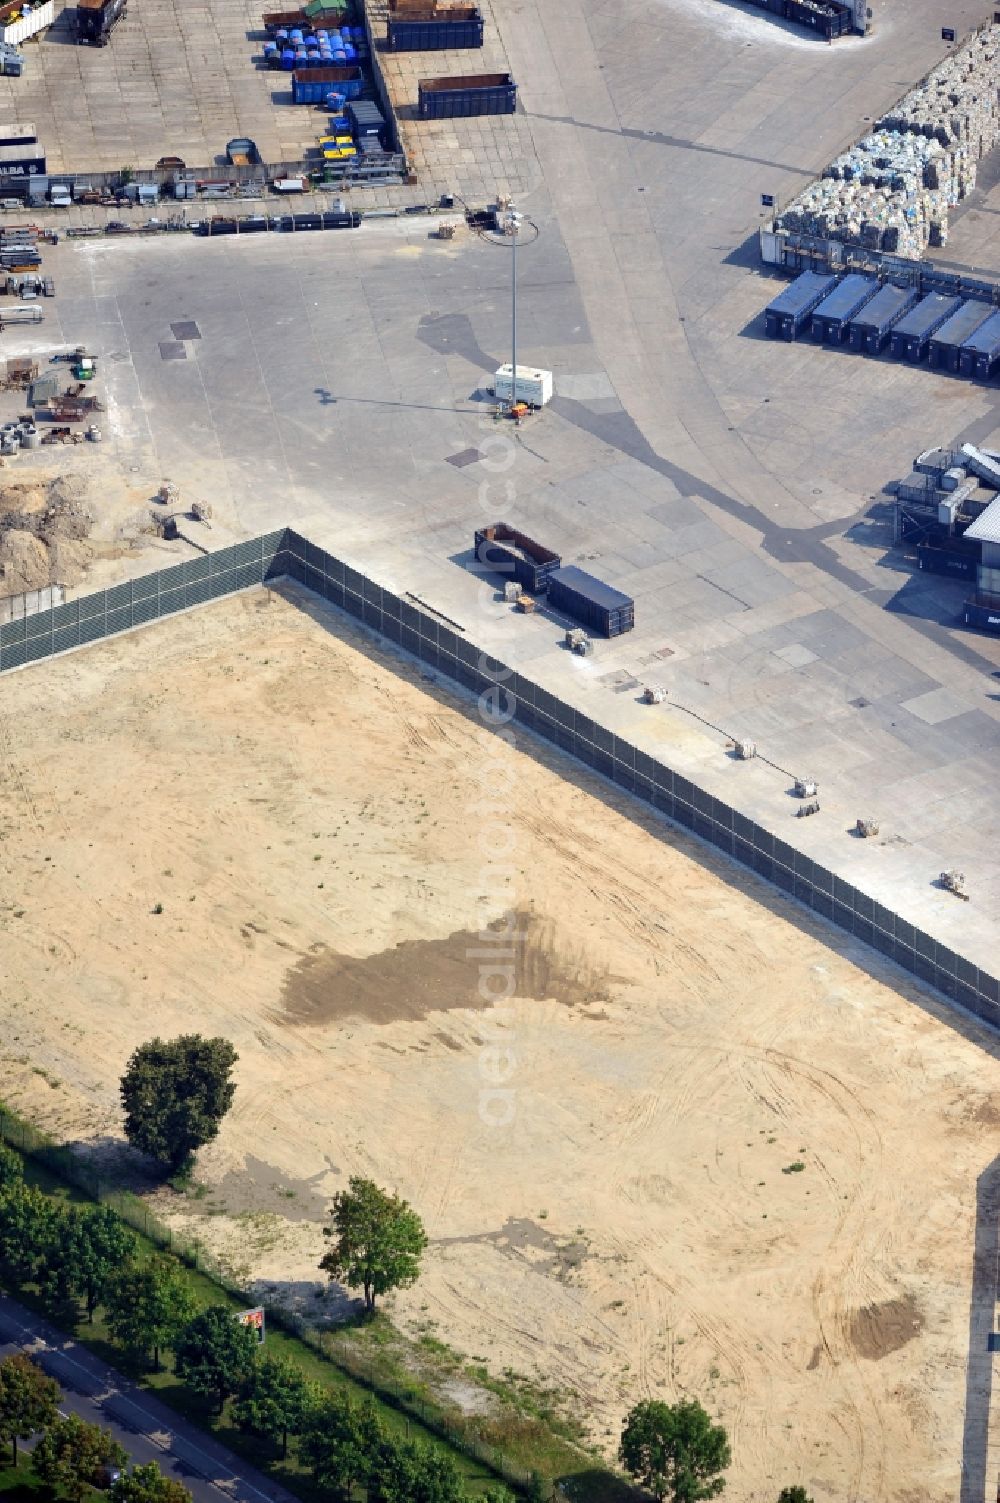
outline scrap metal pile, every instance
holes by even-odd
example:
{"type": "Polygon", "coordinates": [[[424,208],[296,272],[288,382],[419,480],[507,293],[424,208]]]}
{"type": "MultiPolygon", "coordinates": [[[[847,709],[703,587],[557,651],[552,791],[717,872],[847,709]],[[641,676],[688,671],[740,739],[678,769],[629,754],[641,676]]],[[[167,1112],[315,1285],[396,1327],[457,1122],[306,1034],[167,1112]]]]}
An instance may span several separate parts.
{"type": "Polygon", "coordinates": [[[919,260],[928,246],[947,244],[948,211],[975,187],[978,162],[1000,141],[1000,25],[991,24],[970,38],[880,120],[873,131],[831,163],[820,180],[810,185],[776,218],[776,229],[842,241],[919,260]]]}

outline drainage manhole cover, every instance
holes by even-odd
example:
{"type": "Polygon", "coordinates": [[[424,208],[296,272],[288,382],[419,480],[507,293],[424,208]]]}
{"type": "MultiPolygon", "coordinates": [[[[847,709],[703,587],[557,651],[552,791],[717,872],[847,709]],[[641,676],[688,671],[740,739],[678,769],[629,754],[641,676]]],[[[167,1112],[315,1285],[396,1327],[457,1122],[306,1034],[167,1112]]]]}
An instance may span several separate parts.
{"type": "Polygon", "coordinates": [[[447,457],[447,462],[458,468],[465,467],[479,461],[482,456],[477,448],[469,448],[447,457]]]}
{"type": "Polygon", "coordinates": [[[201,336],[197,321],[182,321],[180,322],[172,323],[170,327],[175,339],[180,341],[195,340],[200,340],[201,336]]]}
{"type": "Polygon", "coordinates": [[[187,353],[183,343],[179,342],[160,342],[159,347],[160,355],[163,360],[183,360],[187,358],[187,353]]]}
{"type": "Polygon", "coordinates": [[[130,361],[130,355],[126,352],[116,351],[109,354],[108,358],[112,361],[118,363],[126,363],[130,361]]]}

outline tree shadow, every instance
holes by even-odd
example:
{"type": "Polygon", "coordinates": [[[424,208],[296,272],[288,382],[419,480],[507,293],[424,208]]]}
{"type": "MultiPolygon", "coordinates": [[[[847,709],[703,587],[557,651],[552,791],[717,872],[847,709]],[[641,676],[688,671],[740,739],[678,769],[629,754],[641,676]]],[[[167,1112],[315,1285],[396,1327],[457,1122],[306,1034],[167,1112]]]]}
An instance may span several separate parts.
{"type": "Polygon", "coordinates": [[[318,1278],[310,1279],[278,1281],[266,1279],[255,1280],[248,1287],[248,1293],[269,1309],[276,1307],[275,1323],[293,1332],[303,1325],[322,1330],[343,1329],[346,1325],[360,1324],[364,1309],[363,1300],[338,1283],[318,1278]]]}

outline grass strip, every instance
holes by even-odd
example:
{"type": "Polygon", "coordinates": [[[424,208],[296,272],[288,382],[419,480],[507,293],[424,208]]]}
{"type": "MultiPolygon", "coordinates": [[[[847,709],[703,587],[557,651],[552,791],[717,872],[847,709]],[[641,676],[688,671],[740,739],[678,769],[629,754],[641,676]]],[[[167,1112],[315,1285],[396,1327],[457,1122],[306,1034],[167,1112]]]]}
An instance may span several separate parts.
{"type": "MultiPolygon", "coordinates": [[[[603,1465],[599,1457],[555,1432],[548,1421],[555,1418],[528,1385],[491,1380],[482,1386],[501,1400],[495,1415],[470,1417],[445,1407],[426,1382],[412,1373],[409,1355],[425,1366],[428,1343],[409,1343],[385,1317],[331,1331],[283,1329],[284,1313],[274,1305],[268,1307],[268,1349],[294,1360],[307,1378],[332,1391],[347,1391],[358,1403],[372,1398],[389,1433],[448,1448],[473,1497],[502,1480],[518,1489],[533,1470],[555,1483],[567,1503],[634,1503],[635,1490],[603,1465]]],[[[145,1255],[168,1248],[178,1253],[191,1289],[200,1304],[224,1304],[235,1310],[246,1307],[250,1297],[229,1287],[200,1265],[206,1256],[197,1246],[181,1244],[136,1195],[106,1190],[80,1160],[0,1104],[0,1137],[22,1155],[26,1180],[62,1204],[99,1202],[113,1206],[132,1228],[145,1255]]],[[[319,1503],[321,1496],[294,1456],[267,1455],[267,1442],[239,1431],[229,1420],[229,1405],[218,1417],[177,1379],[169,1366],[158,1373],[139,1372],[111,1340],[99,1309],[92,1324],[81,1318],[72,1323],[72,1335],[102,1359],[138,1381],[185,1418],[214,1434],[220,1441],[309,1503],[319,1503]]],[[[34,1290],[13,1291],[24,1304],[53,1319],[34,1290]]],[[[481,1375],[466,1363],[461,1371],[476,1382],[481,1375]]],[[[449,1353],[444,1370],[462,1360],[449,1353]]]]}

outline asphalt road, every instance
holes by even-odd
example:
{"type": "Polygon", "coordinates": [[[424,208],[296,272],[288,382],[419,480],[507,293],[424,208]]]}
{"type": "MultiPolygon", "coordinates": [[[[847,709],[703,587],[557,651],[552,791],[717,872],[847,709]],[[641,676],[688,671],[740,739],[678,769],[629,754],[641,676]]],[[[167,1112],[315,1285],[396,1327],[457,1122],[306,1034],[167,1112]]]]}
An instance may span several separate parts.
{"type": "Polygon", "coordinates": [[[294,1503],[293,1495],[263,1476],[77,1343],[9,1297],[0,1295],[0,1358],[23,1350],[60,1384],[64,1394],[60,1408],[109,1429],[126,1450],[133,1464],[157,1460],[163,1472],[181,1482],[199,1503],[219,1503],[220,1494],[239,1503],[294,1503]]]}

